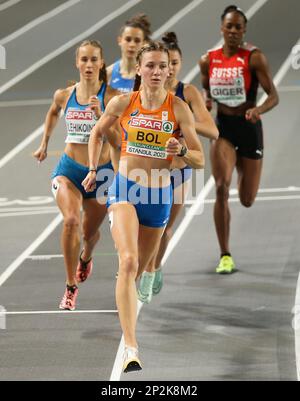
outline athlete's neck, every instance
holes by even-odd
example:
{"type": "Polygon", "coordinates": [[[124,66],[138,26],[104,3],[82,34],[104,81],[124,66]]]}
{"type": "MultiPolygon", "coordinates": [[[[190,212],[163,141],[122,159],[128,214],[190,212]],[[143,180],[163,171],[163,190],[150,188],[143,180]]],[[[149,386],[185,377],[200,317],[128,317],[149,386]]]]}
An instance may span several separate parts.
{"type": "Polygon", "coordinates": [[[171,78],[173,79],[168,79],[165,85],[165,89],[170,92],[175,93],[179,82],[179,80],[175,78],[171,78]]]}
{"type": "Polygon", "coordinates": [[[237,46],[234,46],[234,47],[226,45],[225,43],[223,47],[223,52],[226,57],[231,57],[238,53],[240,46],[241,45],[237,46]]]}
{"type": "Polygon", "coordinates": [[[154,90],[143,86],[143,88],[140,93],[141,105],[142,103],[143,109],[144,108],[148,110],[155,110],[161,107],[161,106],[164,102],[166,98],[167,92],[164,88],[159,88],[154,90]]]}
{"type": "Polygon", "coordinates": [[[135,77],[136,73],[136,62],[134,58],[133,59],[129,59],[125,57],[122,57],[120,64],[120,73],[123,78],[131,79],[135,77]]]}
{"type": "Polygon", "coordinates": [[[77,87],[77,92],[80,97],[84,98],[88,98],[97,94],[102,83],[98,79],[94,81],[90,81],[82,80],[80,81],[77,87]]]}

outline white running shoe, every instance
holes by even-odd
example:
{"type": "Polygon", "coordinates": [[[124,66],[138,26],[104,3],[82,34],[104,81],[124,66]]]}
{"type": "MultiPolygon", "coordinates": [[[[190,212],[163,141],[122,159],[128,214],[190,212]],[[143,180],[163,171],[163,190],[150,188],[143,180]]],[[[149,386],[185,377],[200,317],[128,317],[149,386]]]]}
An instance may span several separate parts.
{"type": "Polygon", "coordinates": [[[123,365],[123,372],[125,373],[142,370],[141,362],[138,355],[138,349],[133,347],[125,346],[124,356],[123,365]]]}

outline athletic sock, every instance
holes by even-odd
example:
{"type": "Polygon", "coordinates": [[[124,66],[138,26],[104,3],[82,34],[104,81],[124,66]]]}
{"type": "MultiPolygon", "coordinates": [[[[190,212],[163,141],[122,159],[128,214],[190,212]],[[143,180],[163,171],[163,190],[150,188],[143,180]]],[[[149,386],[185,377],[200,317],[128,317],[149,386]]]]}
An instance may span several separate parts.
{"type": "Polygon", "coordinates": [[[75,292],[78,287],[76,286],[78,285],[75,285],[71,286],[67,285],[67,289],[73,293],[75,292]]]}
{"type": "Polygon", "coordinates": [[[227,256],[231,257],[231,253],[227,252],[229,253],[223,253],[221,254],[221,258],[225,256],[227,256]]]}

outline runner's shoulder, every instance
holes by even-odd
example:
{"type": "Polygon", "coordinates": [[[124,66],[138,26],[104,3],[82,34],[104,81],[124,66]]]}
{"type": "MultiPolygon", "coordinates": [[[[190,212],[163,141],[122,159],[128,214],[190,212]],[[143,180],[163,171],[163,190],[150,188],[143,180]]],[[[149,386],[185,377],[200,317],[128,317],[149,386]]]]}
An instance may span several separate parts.
{"type": "Polygon", "coordinates": [[[66,88],[60,88],[55,91],[53,98],[54,102],[58,105],[62,107],[64,105],[74,89],[75,85],[73,85],[66,88]]]}

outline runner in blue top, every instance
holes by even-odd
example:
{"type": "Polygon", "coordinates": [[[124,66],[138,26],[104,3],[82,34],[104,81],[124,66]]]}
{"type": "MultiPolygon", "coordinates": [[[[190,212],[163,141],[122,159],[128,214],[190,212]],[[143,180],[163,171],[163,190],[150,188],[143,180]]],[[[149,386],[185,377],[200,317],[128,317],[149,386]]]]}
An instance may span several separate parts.
{"type": "Polygon", "coordinates": [[[118,43],[121,49],[121,59],[108,67],[107,72],[108,81],[111,87],[125,93],[133,91],[134,82],[136,73],[136,57],[138,52],[145,43],[150,40],[150,23],[148,17],[144,14],[138,14],[127,21],[121,29],[118,39],[118,43]]]}
{"type": "MultiPolygon", "coordinates": [[[[96,41],[85,41],[78,48],[76,54],[76,65],[80,75],[80,82],[65,89],[60,89],[55,92],[53,102],[46,116],[44,133],[40,147],[33,155],[41,162],[46,159],[49,139],[59,119],[61,110],[64,110],[67,130],[66,145],[64,153],[52,175],[52,187],[58,206],[62,213],[64,218],[62,236],[62,245],[67,278],[66,282],[67,286],[62,300],[60,304],[60,309],[75,310],[78,291],[77,284],[86,280],[92,270],[92,252],[100,236],[99,228],[106,214],[106,206],[104,200],[100,203],[96,198],[96,190],[87,194],[81,184],[88,171],[88,144],[91,131],[103,112],[108,101],[119,92],[107,86],[106,71],[100,43],[96,41]],[[83,249],[79,257],[80,245],[80,235],[81,207],[83,211],[82,223],[83,249]]],[[[97,184],[97,188],[102,185],[97,194],[105,196],[110,181],[114,176],[110,159],[109,143],[106,143],[96,168],[102,178],[97,184]]]]}
{"type": "MultiPolygon", "coordinates": [[[[139,298],[142,302],[150,303],[153,295],[160,293],[163,283],[162,270],[160,266],[161,262],[173,233],[173,226],[183,207],[187,192],[189,187],[189,183],[192,173],[192,169],[179,157],[174,157],[172,164],[172,174],[171,178],[174,191],[173,204],[169,221],[162,237],[159,248],[155,256],[142,276],[138,292],[139,298]]],[[[185,84],[177,79],[182,66],[182,52],[178,44],[177,35],[173,32],[164,33],[162,40],[169,51],[170,58],[169,75],[165,88],[183,100],[188,104],[194,115],[196,131],[200,135],[212,139],[218,139],[218,130],[210,114],[207,110],[201,94],[195,86],[190,84],[185,84]]]]}

